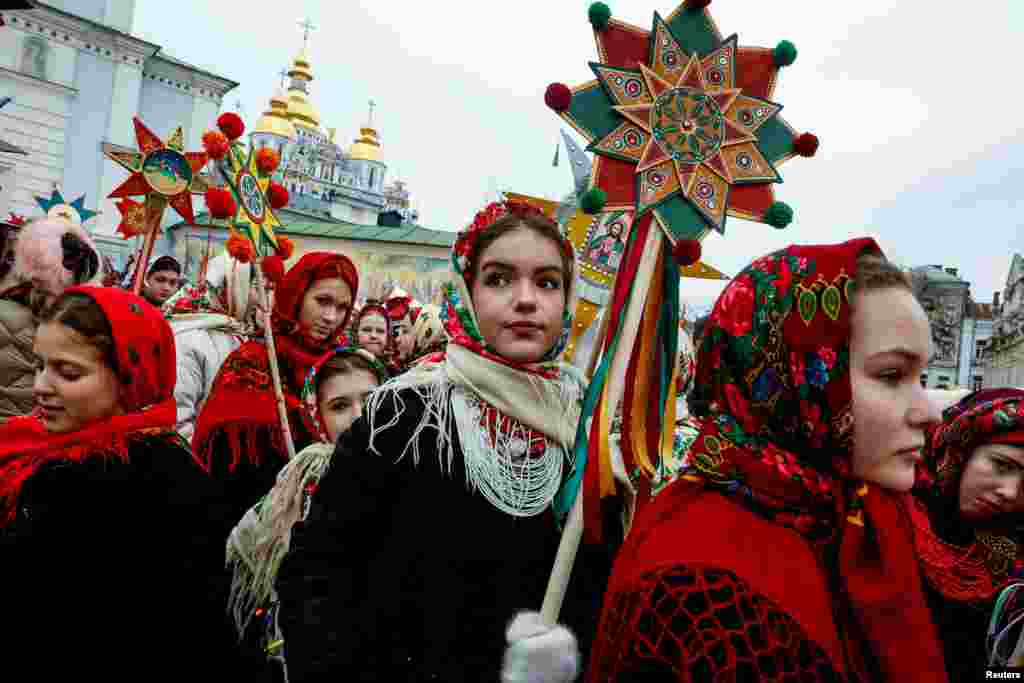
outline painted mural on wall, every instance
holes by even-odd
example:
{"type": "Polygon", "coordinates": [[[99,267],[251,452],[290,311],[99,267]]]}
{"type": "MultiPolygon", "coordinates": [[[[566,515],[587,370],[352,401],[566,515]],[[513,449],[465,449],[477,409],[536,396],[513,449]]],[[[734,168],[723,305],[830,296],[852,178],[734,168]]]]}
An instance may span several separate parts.
{"type": "Polygon", "coordinates": [[[422,256],[400,255],[388,255],[359,250],[346,250],[346,254],[353,260],[360,272],[360,290],[357,298],[361,301],[368,299],[383,299],[396,287],[400,287],[420,302],[441,304],[442,286],[450,277],[450,263],[448,259],[422,256]]]}
{"type": "Polygon", "coordinates": [[[963,313],[963,297],[961,293],[936,294],[926,293],[922,298],[922,302],[930,320],[933,343],[933,355],[931,361],[936,363],[956,365],[959,347],[963,313]]]}

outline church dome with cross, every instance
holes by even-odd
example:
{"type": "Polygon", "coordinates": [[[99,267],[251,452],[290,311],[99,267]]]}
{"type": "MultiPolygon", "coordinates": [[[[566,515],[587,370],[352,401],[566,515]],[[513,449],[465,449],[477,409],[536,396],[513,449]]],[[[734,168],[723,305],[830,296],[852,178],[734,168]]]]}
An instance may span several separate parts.
{"type": "Polygon", "coordinates": [[[374,124],[375,103],[370,101],[367,118],[346,150],[336,139],[336,128],[326,126],[310,95],[310,83],[315,79],[309,49],[310,32],[315,28],[308,20],[298,23],[303,30],[303,46],[289,68],[280,72],[280,88],[270,100],[270,106],[255,123],[250,134],[250,143],[256,148],[270,147],[278,151],[282,160],[275,178],[289,190],[289,209],[359,224],[376,224],[380,214],[390,212],[410,215],[407,190],[385,184],[387,165],[383,162],[380,136],[374,124]]]}

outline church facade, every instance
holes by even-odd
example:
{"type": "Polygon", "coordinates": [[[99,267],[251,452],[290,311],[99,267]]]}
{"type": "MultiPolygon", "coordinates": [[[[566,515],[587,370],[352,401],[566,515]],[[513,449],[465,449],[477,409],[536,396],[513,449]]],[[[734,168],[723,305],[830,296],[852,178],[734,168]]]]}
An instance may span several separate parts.
{"type": "Polygon", "coordinates": [[[225,77],[188,64],[162,52],[162,47],[132,36],[136,0],[53,0],[34,3],[34,9],[0,12],[0,84],[12,99],[0,112],[0,126],[5,130],[5,140],[28,152],[17,159],[4,154],[0,168],[6,168],[12,181],[5,197],[9,210],[30,218],[38,214],[35,196],[49,196],[55,188],[70,197],[86,196],[89,206],[102,212],[85,225],[100,240],[102,249],[120,257],[127,251],[114,235],[120,214],[106,195],[128,177],[127,172],[104,158],[103,149],[136,150],[132,118],[138,116],[158,135],[167,136],[179,125],[184,128],[186,148],[200,148],[202,134],[219,113],[223,97],[238,84],[225,77]]]}

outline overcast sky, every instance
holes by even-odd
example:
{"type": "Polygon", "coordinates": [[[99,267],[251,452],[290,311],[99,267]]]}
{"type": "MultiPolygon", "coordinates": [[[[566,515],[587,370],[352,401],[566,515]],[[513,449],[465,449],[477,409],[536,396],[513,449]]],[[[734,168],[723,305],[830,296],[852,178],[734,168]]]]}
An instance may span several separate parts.
{"type": "MultiPolygon", "coordinates": [[[[760,254],[793,243],[835,242],[866,234],[876,238],[890,258],[906,265],[939,264],[959,268],[978,301],[991,301],[992,292],[1003,287],[1013,251],[1024,252],[1024,203],[1024,93],[1019,86],[1019,47],[1024,37],[1024,3],[1008,0],[937,3],[930,0],[786,1],[714,0],[710,10],[724,35],[738,33],[741,45],[774,46],[781,38],[793,41],[800,51],[796,64],[783,70],[775,95],[792,127],[817,133],[823,143],[815,159],[793,159],[780,168],[785,181],[776,195],[795,209],[795,222],[786,230],[729,218],[724,238],[714,233],[704,241],[705,261],[732,275],[760,254]]],[[[368,99],[378,103],[374,116],[390,178],[407,180],[424,227],[459,230],[489,195],[504,189],[556,199],[572,187],[569,165],[551,166],[561,121],[543,104],[543,90],[553,80],[575,85],[593,78],[587,63],[598,59],[586,13],[589,2],[580,0],[457,1],[361,0],[260,3],[220,0],[138,0],[134,34],[159,44],[175,57],[241,83],[224,101],[232,110],[240,100],[247,125],[255,122],[303,42],[298,22],[307,17],[317,28],[310,37],[309,52],[315,77],[310,93],[326,127],[336,127],[343,147],[348,145],[366,120],[368,99]]],[[[615,17],[649,28],[654,10],[666,15],[676,7],[671,0],[609,1],[615,17]]],[[[686,280],[686,298],[703,302],[718,294],[721,284],[686,280]]]]}

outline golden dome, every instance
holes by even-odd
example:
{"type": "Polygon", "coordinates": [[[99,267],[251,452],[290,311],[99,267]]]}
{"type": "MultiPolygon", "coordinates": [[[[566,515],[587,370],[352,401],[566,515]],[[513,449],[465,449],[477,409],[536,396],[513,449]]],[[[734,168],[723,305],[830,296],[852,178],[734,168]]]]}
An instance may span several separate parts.
{"type": "Polygon", "coordinates": [[[318,132],[320,131],[320,120],[319,113],[309,100],[305,85],[314,78],[306,52],[304,48],[295,59],[292,68],[287,74],[293,79],[293,84],[288,91],[288,117],[295,123],[302,124],[318,132]]]}
{"type": "Polygon", "coordinates": [[[377,138],[377,133],[373,128],[367,127],[363,127],[360,131],[361,134],[350,147],[348,154],[352,160],[362,160],[380,162],[380,144],[377,138]]]}
{"type": "Polygon", "coordinates": [[[256,123],[253,132],[258,134],[262,133],[277,135],[294,141],[296,135],[295,127],[289,118],[288,107],[288,101],[283,92],[279,90],[270,100],[270,107],[256,123]]]}

